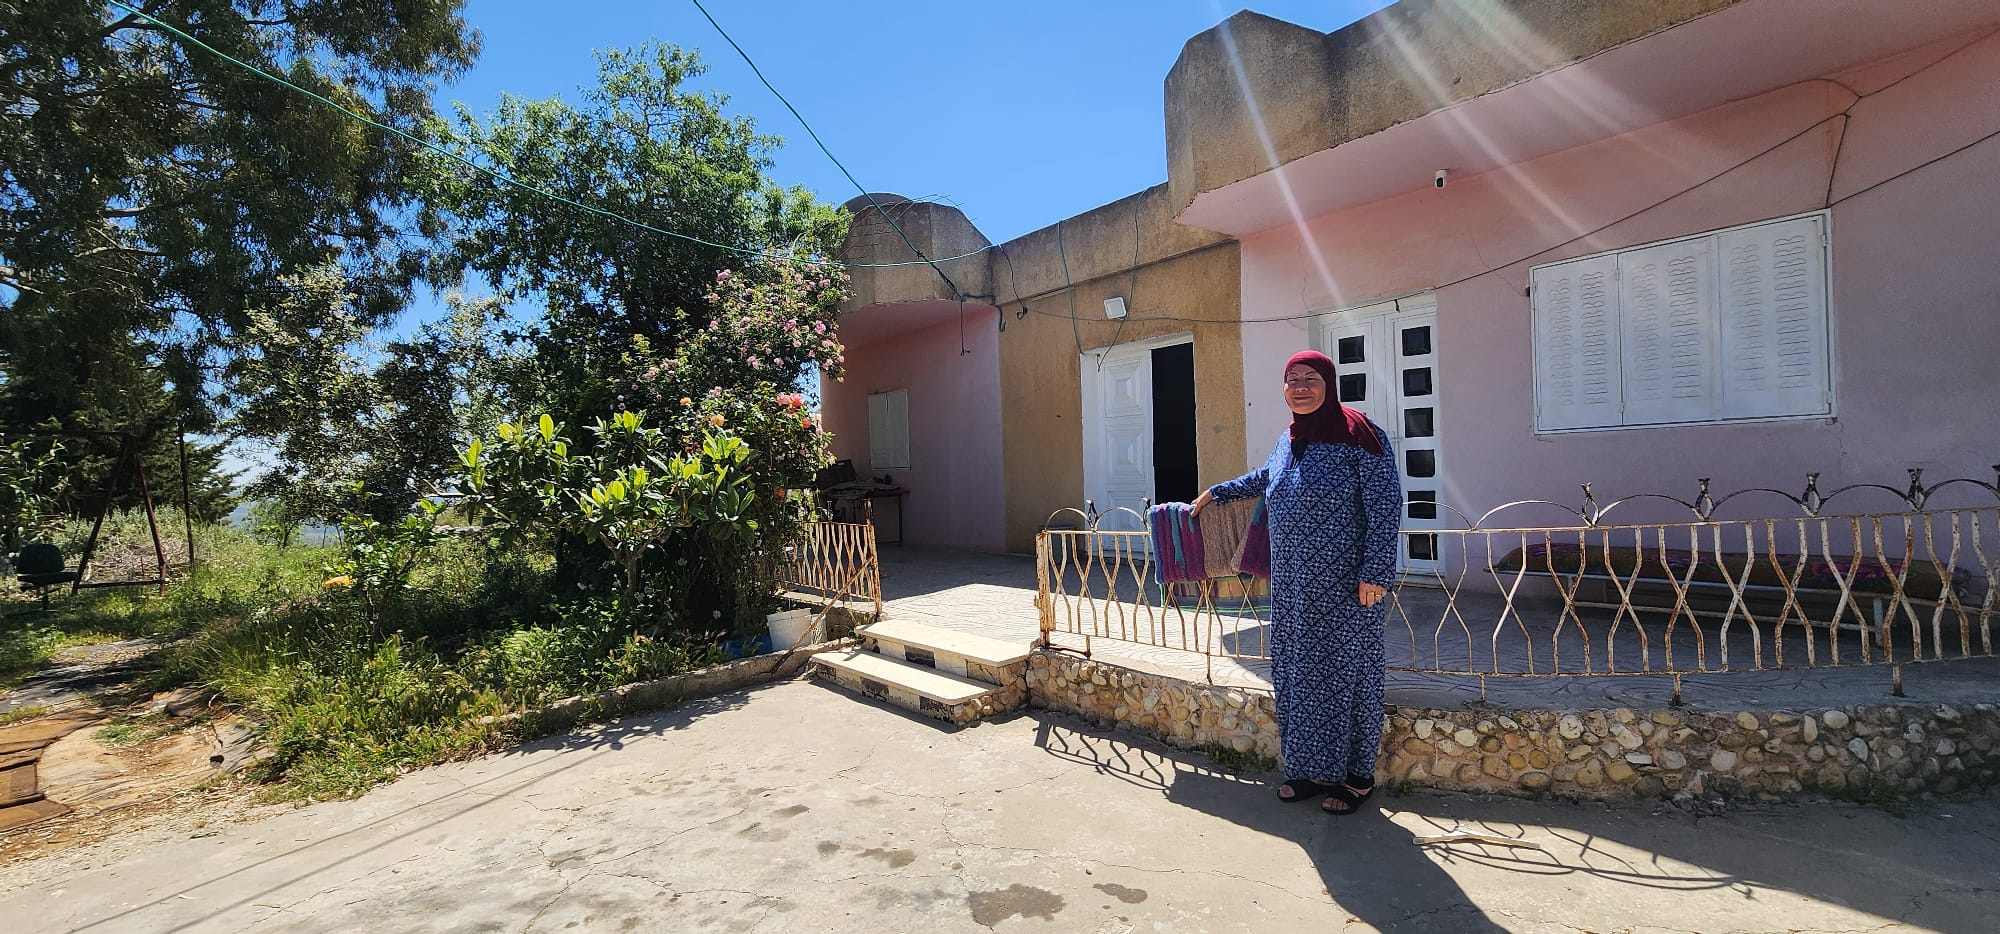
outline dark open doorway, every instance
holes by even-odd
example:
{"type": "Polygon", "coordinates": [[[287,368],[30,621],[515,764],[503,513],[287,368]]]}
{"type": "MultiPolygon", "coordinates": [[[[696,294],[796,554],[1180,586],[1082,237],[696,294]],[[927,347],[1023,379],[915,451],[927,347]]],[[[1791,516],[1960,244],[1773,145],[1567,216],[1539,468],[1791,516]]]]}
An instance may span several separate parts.
{"type": "Polygon", "coordinates": [[[1183,343],[1156,349],[1151,352],[1153,403],[1152,409],[1155,477],[1155,502],[1190,502],[1198,495],[1194,366],[1192,343],[1183,343]]]}

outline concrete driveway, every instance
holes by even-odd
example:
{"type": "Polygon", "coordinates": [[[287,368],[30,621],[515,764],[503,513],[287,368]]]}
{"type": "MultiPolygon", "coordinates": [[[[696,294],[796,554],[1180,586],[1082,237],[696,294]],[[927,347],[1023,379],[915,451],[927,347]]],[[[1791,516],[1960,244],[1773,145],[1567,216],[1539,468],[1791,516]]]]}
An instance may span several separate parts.
{"type": "Polygon", "coordinates": [[[1670,811],[1442,796],[1380,797],[1382,813],[1340,819],[1274,801],[1269,786],[1220,774],[1203,758],[1037,712],[956,732],[812,683],[795,681],[744,691],[410,776],[359,800],[306,807],[253,823],[221,825],[140,846],[126,840],[66,862],[83,867],[59,876],[28,862],[0,869],[0,918],[9,934],[37,931],[1288,931],[1366,930],[1857,931],[1895,924],[1954,932],[1989,931],[2000,888],[2000,804],[1991,799],[1928,805],[1907,819],[1844,804],[1786,805],[1701,819],[1670,811]],[[1411,836],[1464,826],[1540,843],[1541,851],[1476,845],[1418,848],[1411,836]]]}

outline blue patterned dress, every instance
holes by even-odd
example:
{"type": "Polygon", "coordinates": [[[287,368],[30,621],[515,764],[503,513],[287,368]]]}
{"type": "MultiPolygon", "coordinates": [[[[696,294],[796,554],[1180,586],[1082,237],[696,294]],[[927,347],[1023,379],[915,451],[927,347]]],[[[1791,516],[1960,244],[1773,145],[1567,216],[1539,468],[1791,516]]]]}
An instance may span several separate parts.
{"type": "Polygon", "coordinates": [[[1295,461],[1289,433],[1281,436],[1266,463],[1246,475],[1211,488],[1216,503],[1263,494],[1268,509],[1272,558],[1272,670],[1285,776],[1328,783],[1373,778],[1382,734],[1384,669],[1383,626],[1386,598],[1370,609],[1359,606],[1358,582],[1393,586],[1403,499],[1395,456],[1380,428],[1373,425],[1385,453],[1378,456],[1352,444],[1309,444],[1295,461]]]}

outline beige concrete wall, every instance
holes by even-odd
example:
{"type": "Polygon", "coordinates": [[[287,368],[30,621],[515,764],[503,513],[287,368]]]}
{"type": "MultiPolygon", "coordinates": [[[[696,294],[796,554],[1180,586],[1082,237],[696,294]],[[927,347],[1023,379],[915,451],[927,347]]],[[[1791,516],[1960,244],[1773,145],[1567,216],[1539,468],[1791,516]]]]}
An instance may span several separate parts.
{"type": "Polygon", "coordinates": [[[1165,83],[1168,161],[1175,211],[1187,208],[1197,196],[1274,168],[1255,119],[1260,116],[1279,165],[1356,139],[1739,2],[1735,0],[1404,0],[1329,35],[1246,10],[1188,41],[1165,83]],[[1246,87],[1256,107],[1245,106],[1246,87]]]}
{"type": "Polygon", "coordinates": [[[850,269],[851,295],[841,310],[845,313],[880,303],[959,299],[938,273],[948,276],[961,293],[975,294],[990,293],[988,253],[976,252],[990,243],[955,207],[927,202],[918,202],[890,193],[874,193],[872,204],[867,196],[849,200],[843,207],[854,215],[847,235],[836,254],[844,263],[909,265],[861,265],[850,269]],[[936,268],[921,261],[911,249],[912,244],[936,264],[936,268]]]}
{"type": "Polygon", "coordinates": [[[1164,184],[1071,219],[996,248],[992,273],[1007,326],[999,336],[1002,398],[1007,550],[1031,553],[1035,533],[1054,510],[1082,505],[1084,494],[1080,351],[1185,332],[1194,335],[1199,477],[1205,485],[1239,475],[1244,468],[1238,248],[1233,240],[1173,223],[1164,184]],[[1115,294],[1126,297],[1131,311],[1123,323],[1104,318],[1103,301],[1115,294]],[[1072,292],[1062,286],[1065,257],[1074,287],[1075,320],[1070,318],[1072,292]],[[1137,217],[1138,265],[1134,274],[1134,213],[1137,217]]]}

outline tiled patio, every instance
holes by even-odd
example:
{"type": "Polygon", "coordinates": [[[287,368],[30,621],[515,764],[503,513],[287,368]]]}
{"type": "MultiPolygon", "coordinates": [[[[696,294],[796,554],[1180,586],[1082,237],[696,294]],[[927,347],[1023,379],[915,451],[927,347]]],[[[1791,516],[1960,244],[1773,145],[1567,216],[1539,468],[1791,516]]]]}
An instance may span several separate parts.
{"type": "MultiPolygon", "coordinates": [[[[1030,558],[890,547],[881,550],[885,616],[1017,642],[1031,642],[1038,636],[1036,563],[1030,558]]],[[[1809,707],[1881,701],[1890,697],[1891,677],[1887,666],[1853,666],[1734,672],[1684,676],[1683,700],[1696,707],[1809,707]]],[[[1493,651],[1501,656],[1500,670],[1527,671],[1527,642],[1517,637],[1494,642],[1486,636],[1501,612],[1498,599],[1460,598],[1459,606],[1471,632],[1423,623],[1440,618],[1443,600],[1439,591],[1410,587],[1399,595],[1413,624],[1407,627],[1392,618],[1385,646],[1390,666],[1426,667],[1440,654],[1448,667],[1462,667],[1469,651],[1477,667],[1488,668],[1493,651]]],[[[1484,679],[1485,698],[1491,702],[1570,706],[1660,706],[1672,699],[1672,679],[1666,676],[1491,677],[1484,679]]],[[[1270,665],[1259,658],[1238,659],[1096,637],[1088,645],[1095,658],[1193,680],[1268,690],[1270,665]]],[[[1904,665],[1903,674],[1907,699],[1937,703],[1989,702],[2000,696],[2000,658],[1904,665]]],[[[1482,678],[1391,671],[1388,680],[1391,703],[1453,707],[1481,701],[1482,678]]],[[[1693,657],[1693,639],[1685,632],[1676,641],[1676,659],[1684,668],[1693,657]]],[[[1743,664],[1750,643],[1739,634],[1730,653],[1734,664],[1743,664]]],[[[1637,662],[1636,647],[1620,639],[1621,666],[1637,662]]],[[[1082,649],[1082,637],[1058,631],[1055,643],[1082,649]]],[[[1565,670],[1580,656],[1581,643],[1564,644],[1565,670]]],[[[1254,625],[1237,637],[1241,644],[1254,645],[1259,635],[1254,625]]],[[[1788,642],[1788,662],[1803,658],[1803,643],[1788,642]]],[[[1662,646],[1655,636],[1653,665],[1659,666],[1662,646]]],[[[1850,662],[1857,652],[1843,649],[1850,662]]],[[[1550,670],[1545,660],[1535,670],[1550,670]]]]}

